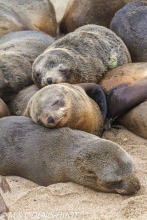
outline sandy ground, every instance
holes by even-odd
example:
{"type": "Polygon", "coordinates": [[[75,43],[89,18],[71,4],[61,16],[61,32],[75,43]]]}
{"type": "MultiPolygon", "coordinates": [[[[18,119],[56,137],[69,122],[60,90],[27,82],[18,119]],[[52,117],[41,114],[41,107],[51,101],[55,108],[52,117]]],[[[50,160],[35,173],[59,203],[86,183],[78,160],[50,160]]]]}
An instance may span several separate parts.
{"type": "MultiPolygon", "coordinates": [[[[6,214],[1,214],[0,219],[18,220],[25,219],[37,219],[41,220],[50,219],[59,220],[57,219],[86,220],[124,220],[128,219],[135,220],[147,220],[147,140],[144,139],[137,136],[123,128],[119,129],[112,129],[104,133],[103,138],[116,142],[120,145],[130,154],[134,161],[136,167],[136,171],[142,186],[140,191],[136,194],[132,196],[124,196],[117,194],[101,193],[73,183],[60,183],[44,187],[38,185],[23,178],[11,176],[6,178],[11,188],[11,192],[3,193],[1,190],[0,192],[9,208],[10,212],[6,214]]],[[[68,0],[51,0],[55,5],[55,9],[58,11],[57,16],[58,23],[59,22],[64,12],[66,4],[68,0]]]]}

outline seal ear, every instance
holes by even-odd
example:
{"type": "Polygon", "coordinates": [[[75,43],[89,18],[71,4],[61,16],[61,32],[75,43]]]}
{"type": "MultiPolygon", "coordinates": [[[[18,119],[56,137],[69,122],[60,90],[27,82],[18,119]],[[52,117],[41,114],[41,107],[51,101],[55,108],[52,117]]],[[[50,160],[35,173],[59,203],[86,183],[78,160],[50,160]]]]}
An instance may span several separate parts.
{"type": "Polygon", "coordinates": [[[95,173],[91,171],[91,172],[88,173],[83,176],[94,178],[98,178],[97,177],[95,173]]]}

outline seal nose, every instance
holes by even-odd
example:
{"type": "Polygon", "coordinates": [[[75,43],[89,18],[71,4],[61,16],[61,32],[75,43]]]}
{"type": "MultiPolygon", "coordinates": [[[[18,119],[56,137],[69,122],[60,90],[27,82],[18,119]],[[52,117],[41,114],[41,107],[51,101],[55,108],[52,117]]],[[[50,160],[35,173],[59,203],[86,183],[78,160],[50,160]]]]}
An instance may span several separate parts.
{"type": "Polygon", "coordinates": [[[37,71],[36,74],[37,77],[40,77],[41,76],[41,72],[37,71]]]}
{"type": "Polygon", "coordinates": [[[54,119],[50,116],[47,120],[48,123],[54,123],[54,119]]]}
{"type": "Polygon", "coordinates": [[[52,78],[50,77],[47,78],[47,83],[50,84],[52,84],[52,78]]]}
{"type": "Polygon", "coordinates": [[[135,189],[138,191],[139,191],[141,187],[142,186],[138,185],[134,187],[136,188],[135,189]]]}

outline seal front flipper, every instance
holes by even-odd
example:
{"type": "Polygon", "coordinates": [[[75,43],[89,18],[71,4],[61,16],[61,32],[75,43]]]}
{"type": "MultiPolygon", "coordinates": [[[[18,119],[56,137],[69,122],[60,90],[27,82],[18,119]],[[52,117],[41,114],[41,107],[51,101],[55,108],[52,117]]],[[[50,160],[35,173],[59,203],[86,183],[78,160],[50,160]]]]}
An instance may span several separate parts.
{"type": "Polygon", "coordinates": [[[125,112],[130,109],[143,102],[147,99],[147,77],[143,77],[143,78],[138,80],[133,83],[128,85],[124,84],[118,86],[109,91],[106,95],[107,103],[107,116],[110,120],[110,118],[113,120],[124,113],[125,112]]]}
{"type": "Polygon", "coordinates": [[[79,84],[76,85],[80,85],[78,86],[82,87],[89,97],[93,99],[98,105],[102,113],[103,117],[104,121],[105,120],[107,111],[107,107],[106,98],[104,93],[101,87],[101,86],[98,85],[93,83],[83,83],[79,84]]]}
{"type": "Polygon", "coordinates": [[[0,187],[3,191],[4,193],[8,191],[10,192],[11,190],[8,183],[7,182],[5,178],[6,177],[4,177],[0,175],[0,187]]]}
{"type": "MultiPolygon", "coordinates": [[[[11,191],[9,185],[6,180],[5,177],[4,177],[0,175],[0,188],[2,189],[4,193],[8,191],[10,192],[11,191]]],[[[5,202],[1,195],[0,196],[0,214],[1,214],[5,212],[9,212],[9,210],[5,203],[5,202]]]]}

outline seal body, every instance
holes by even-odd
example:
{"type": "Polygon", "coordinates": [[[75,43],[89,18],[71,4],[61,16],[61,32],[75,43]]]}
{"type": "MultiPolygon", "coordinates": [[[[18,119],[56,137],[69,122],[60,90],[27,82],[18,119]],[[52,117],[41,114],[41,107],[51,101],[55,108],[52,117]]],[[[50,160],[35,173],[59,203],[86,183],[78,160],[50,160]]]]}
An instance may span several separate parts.
{"type": "Polygon", "coordinates": [[[60,28],[61,32],[68,33],[73,31],[79,27],[84,25],[91,24],[95,24],[103,26],[109,28],[110,23],[115,13],[120,9],[126,4],[132,0],[111,0],[111,2],[108,0],[102,0],[104,1],[98,0],[71,0],[68,3],[66,10],[60,24],[60,28]]]}
{"type": "Polygon", "coordinates": [[[0,119],[0,175],[17,175],[28,179],[41,185],[48,186],[48,185],[60,182],[67,182],[71,181],[91,188],[95,190],[100,190],[106,192],[114,192],[122,194],[132,194],[140,189],[140,185],[139,181],[134,172],[134,163],[126,151],[116,144],[110,141],[99,138],[94,135],[82,131],[74,130],[67,128],[63,128],[51,130],[33,123],[31,119],[27,117],[17,116],[13,116],[0,119]]]}
{"type": "Polygon", "coordinates": [[[32,64],[38,55],[42,53],[48,46],[49,45],[54,42],[54,39],[48,35],[42,32],[32,31],[18,31],[20,32],[16,32],[10,33],[0,38],[0,97],[6,102],[10,101],[12,99],[13,95],[17,93],[22,89],[27,86],[33,84],[31,69],[32,69],[32,64]]]}
{"type": "Polygon", "coordinates": [[[20,116],[18,115],[23,115],[24,111],[25,110],[30,99],[35,93],[39,90],[37,86],[33,84],[34,85],[31,85],[23,89],[19,92],[17,93],[19,94],[14,95],[13,99],[8,103],[8,106],[11,113],[11,115],[15,115],[20,116]]]}
{"type": "Polygon", "coordinates": [[[0,0],[0,36],[4,35],[11,32],[26,30],[41,31],[42,31],[54,37],[56,36],[57,28],[57,24],[54,7],[50,1],[51,0],[31,0],[33,1],[25,0],[10,0],[12,1],[6,0],[4,1],[0,0]]]}
{"type": "Polygon", "coordinates": [[[96,25],[86,25],[73,32],[66,35],[60,39],[59,39],[45,50],[34,62],[32,69],[33,69],[33,79],[36,85],[40,88],[50,84],[55,84],[64,82],[73,84],[78,83],[82,83],[89,82],[98,83],[107,72],[116,67],[121,65],[125,63],[131,62],[130,54],[129,54],[128,50],[120,38],[115,35],[112,31],[104,27],[96,25]]]}
{"type": "Polygon", "coordinates": [[[99,84],[102,88],[105,93],[106,93],[112,89],[120,85],[129,85],[140,79],[147,76],[147,62],[143,62],[141,63],[131,63],[125,64],[114,69],[110,71],[105,75],[99,83],[99,84]]]}
{"type": "Polygon", "coordinates": [[[146,114],[147,108],[147,101],[145,101],[128,111],[124,114],[118,118],[118,121],[125,127],[132,132],[138,135],[139,136],[147,139],[147,118],[146,114]]]}
{"type": "MultiPolygon", "coordinates": [[[[104,91],[106,95],[107,103],[107,117],[114,119],[119,116],[123,115],[117,119],[120,123],[130,130],[142,137],[146,137],[145,130],[141,136],[141,134],[145,124],[145,112],[143,115],[143,106],[145,106],[145,101],[147,98],[147,63],[129,63],[131,64],[126,64],[119,67],[111,71],[101,80],[100,84],[104,91]]],[[[144,108],[144,112],[145,110],[147,108],[144,108]]]]}
{"type": "Polygon", "coordinates": [[[7,106],[1,98],[0,100],[0,118],[7,116],[11,115],[10,114],[10,112],[7,106]]]}
{"type": "Polygon", "coordinates": [[[103,126],[103,117],[99,107],[96,102],[91,99],[80,86],[76,85],[65,84],[60,84],[48,86],[43,88],[33,95],[29,101],[25,111],[23,115],[31,117],[31,118],[35,123],[43,125],[49,128],[58,128],[67,126],[68,127],[81,130],[100,136],[102,132],[103,126]]]}
{"type": "Polygon", "coordinates": [[[147,2],[145,1],[136,1],[128,4],[118,11],[116,13],[114,17],[111,22],[110,28],[123,40],[130,52],[132,59],[133,62],[147,62],[147,53],[146,55],[147,45],[146,39],[147,33],[147,2]]]}

